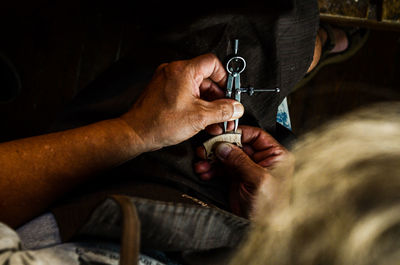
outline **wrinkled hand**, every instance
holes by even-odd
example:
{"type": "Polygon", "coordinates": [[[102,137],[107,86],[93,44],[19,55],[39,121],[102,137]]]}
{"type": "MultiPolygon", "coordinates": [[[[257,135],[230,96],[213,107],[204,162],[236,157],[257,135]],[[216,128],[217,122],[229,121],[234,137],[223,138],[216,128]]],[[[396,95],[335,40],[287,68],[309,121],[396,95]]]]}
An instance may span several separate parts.
{"type": "Polygon", "coordinates": [[[212,54],[206,54],[190,60],[173,62],[159,66],[148,86],[128,113],[124,114],[121,118],[129,125],[142,140],[145,151],[155,150],[167,146],[177,144],[193,136],[208,125],[236,119],[242,116],[244,110],[242,105],[234,100],[226,99],[218,99],[210,102],[204,99],[214,99],[224,97],[221,88],[226,84],[226,72],[223,66],[216,56],[212,54]]]}
{"type": "Polygon", "coordinates": [[[197,174],[204,180],[219,176],[228,176],[231,182],[230,203],[232,212],[240,216],[247,217],[252,217],[258,214],[258,206],[255,200],[256,196],[263,201],[264,206],[266,201],[271,211],[276,207],[280,207],[284,203],[288,203],[289,199],[290,179],[294,169],[294,159],[291,153],[282,146],[269,134],[259,128],[247,126],[240,126],[242,133],[242,141],[243,149],[229,143],[221,143],[216,147],[215,152],[218,159],[218,163],[212,163],[206,160],[204,147],[198,148],[197,152],[199,157],[203,159],[195,164],[194,169],[197,174]]]}

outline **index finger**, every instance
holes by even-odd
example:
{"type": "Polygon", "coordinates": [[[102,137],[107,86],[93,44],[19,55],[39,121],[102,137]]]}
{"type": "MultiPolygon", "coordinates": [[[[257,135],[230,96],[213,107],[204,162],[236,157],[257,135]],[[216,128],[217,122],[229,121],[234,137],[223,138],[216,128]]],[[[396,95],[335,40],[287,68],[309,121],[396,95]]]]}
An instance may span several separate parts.
{"type": "Polygon", "coordinates": [[[210,54],[205,54],[194,58],[189,60],[189,64],[192,68],[194,76],[196,83],[200,86],[204,80],[208,78],[217,84],[221,87],[225,87],[224,86],[226,82],[227,74],[221,62],[215,54],[209,53],[210,54]]]}
{"type": "Polygon", "coordinates": [[[255,151],[259,151],[267,149],[280,145],[272,136],[260,128],[249,126],[239,126],[242,130],[242,143],[250,145],[255,151]]]}

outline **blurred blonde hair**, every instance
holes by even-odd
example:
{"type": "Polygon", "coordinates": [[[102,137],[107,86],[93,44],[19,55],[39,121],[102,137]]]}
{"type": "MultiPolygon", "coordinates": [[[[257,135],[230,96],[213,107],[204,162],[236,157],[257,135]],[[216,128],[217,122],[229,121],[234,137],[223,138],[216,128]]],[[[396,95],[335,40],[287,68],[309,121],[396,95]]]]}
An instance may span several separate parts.
{"type": "MultiPolygon", "coordinates": [[[[296,169],[293,181],[291,205],[270,216],[258,216],[247,239],[233,259],[230,265],[260,265],[271,264],[278,265],[315,264],[334,265],[400,264],[400,102],[375,105],[356,111],[326,125],[315,131],[308,134],[298,142],[293,151],[296,158],[296,169]]],[[[261,206],[264,198],[259,198],[261,206]]]]}

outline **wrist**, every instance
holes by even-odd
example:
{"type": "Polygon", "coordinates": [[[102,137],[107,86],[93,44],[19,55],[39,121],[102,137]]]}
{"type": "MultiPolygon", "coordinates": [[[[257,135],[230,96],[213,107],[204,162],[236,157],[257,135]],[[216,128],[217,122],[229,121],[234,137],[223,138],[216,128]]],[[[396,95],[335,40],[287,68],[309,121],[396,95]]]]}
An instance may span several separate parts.
{"type": "Polygon", "coordinates": [[[116,132],[116,134],[120,140],[120,142],[127,151],[130,157],[135,157],[141,154],[141,153],[148,152],[149,148],[144,139],[140,135],[135,128],[129,125],[124,119],[120,118],[117,118],[109,120],[110,124],[116,132]]]}
{"type": "Polygon", "coordinates": [[[123,133],[127,136],[128,142],[127,142],[130,148],[136,156],[142,153],[147,152],[154,151],[160,149],[160,147],[156,146],[153,142],[149,140],[150,133],[148,133],[143,129],[142,129],[140,125],[135,125],[129,122],[122,117],[114,119],[119,123],[120,129],[123,133]]]}

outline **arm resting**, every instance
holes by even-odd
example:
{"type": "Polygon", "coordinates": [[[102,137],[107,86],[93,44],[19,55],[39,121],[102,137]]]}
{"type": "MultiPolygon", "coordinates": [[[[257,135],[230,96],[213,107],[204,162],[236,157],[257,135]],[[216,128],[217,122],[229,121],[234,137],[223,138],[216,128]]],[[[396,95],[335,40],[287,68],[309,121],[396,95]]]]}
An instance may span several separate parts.
{"type": "Polygon", "coordinates": [[[75,129],[8,142],[0,144],[0,221],[4,222],[13,227],[20,225],[45,210],[55,200],[76,186],[90,179],[95,173],[118,165],[148,150],[144,150],[144,145],[133,129],[120,119],[110,119],[75,129]]]}

